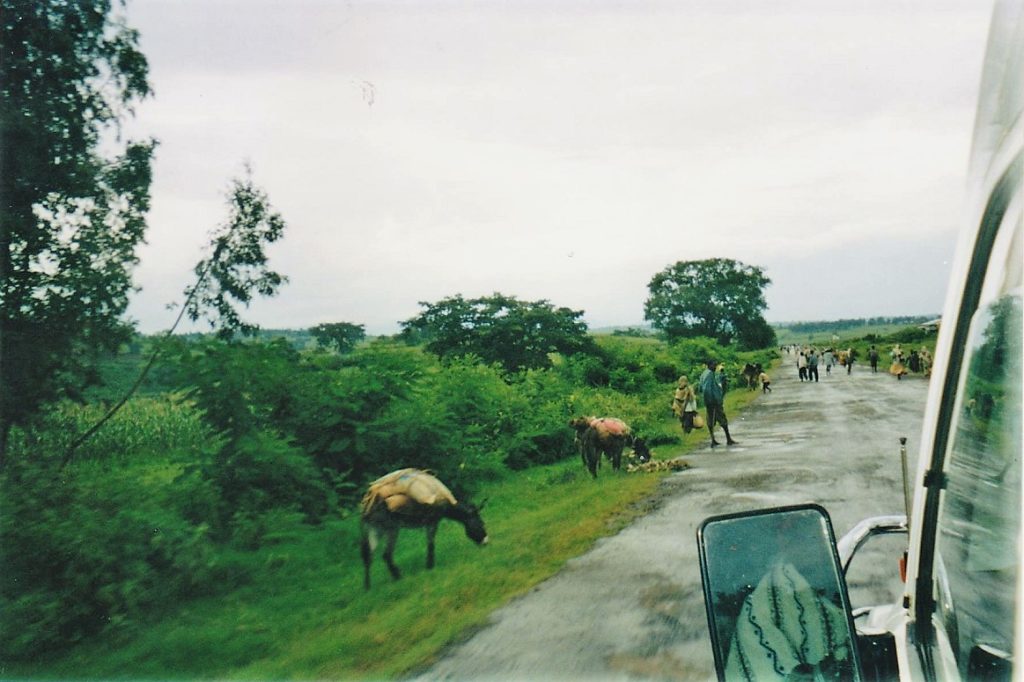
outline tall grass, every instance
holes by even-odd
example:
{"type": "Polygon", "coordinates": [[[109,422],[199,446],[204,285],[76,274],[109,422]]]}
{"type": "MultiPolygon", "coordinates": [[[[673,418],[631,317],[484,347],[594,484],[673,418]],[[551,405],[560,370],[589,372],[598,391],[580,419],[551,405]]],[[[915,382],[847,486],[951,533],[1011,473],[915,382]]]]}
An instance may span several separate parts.
{"type": "MultiPolygon", "coordinates": [[[[177,393],[154,397],[136,397],[131,400],[93,436],[78,448],[75,459],[98,461],[124,461],[164,455],[172,451],[200,447],[211,440],[212,434],[195,405],[177,393]]],[[[79,436],[101,419],[108,409],[104,403],[84,405],[67,401],[59,404],[43,415],[33,428],[12,430],[10,445],[12,457],[18,457],[30,449],[60,454],[79,436]]]]}

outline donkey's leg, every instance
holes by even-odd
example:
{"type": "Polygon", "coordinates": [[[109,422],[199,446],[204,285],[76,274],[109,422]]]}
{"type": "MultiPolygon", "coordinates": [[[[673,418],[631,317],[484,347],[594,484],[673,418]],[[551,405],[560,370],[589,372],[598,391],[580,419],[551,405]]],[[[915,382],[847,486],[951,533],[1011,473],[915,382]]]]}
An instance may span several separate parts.
{"type": "Polygon", "coordinates": [[[426,527],[427,548],[426,565],[426,569],[432,569],[435,564],[435,538],[438,526],[437,522],[426,527]]]}
{"type": "Polygon", "coordinates": [[[401,574],[397,566],[394,562],[393,557],[398,535],[398,528],[387,530],[386,537],[386,544],[383,556],[394,579],[396,580],[400,579],[401,574]]]}
{"type": "Polygon", "coordinates": [[[624,447],[624,441],[617,439],[611,447],[610,456],[613,470],[620,470],[622,454],[624,447]]]}
{"type": "Polygon", "coordinates": [[[601,454],[601,451],[591,443],[585,445],[586,451],[586,465],[593,478],[597,478],[597,470],[599,466],[601,454]]]}
{"type": "Polygon", "coordinates": [[[369,590],[371,585],[370,568],[372,561],[372,557],[376,542],[374,535],[372,530],[363,527],[361,533],[361,541],[360,545],[362,560],[364,564],[364,589],[369,590]]]}
{"type": "Polygon", "coordinates": [[[592,429],[588,429],[583,435],[581,439],[581,454],[583,462],[585,466],[594,478],[596,478],[597,461],[601,454],[594,441],[594,434],[592,429]]]}

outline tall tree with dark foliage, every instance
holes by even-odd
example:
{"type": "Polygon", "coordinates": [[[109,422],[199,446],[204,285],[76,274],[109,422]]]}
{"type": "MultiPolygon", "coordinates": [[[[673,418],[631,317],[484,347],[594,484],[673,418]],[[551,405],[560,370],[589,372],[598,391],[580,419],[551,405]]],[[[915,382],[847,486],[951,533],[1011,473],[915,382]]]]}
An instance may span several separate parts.
{"type": "Polygon", "coordinates": [[[650,294],[644,306],[645,318],[656,328],[666,333],[670,340],[699,336],[711,337],[726,345],[734,340],[746,348],[764,348],[774,344],[774,333],[762,315],[767,306],[763,291],[771,282],[760,268],[729,259],[718,258],[694,261],[680,261],[667,267],[652,278],[648,286],[650,294]]]}
{"type": "Polygon", "coordinates": [[[132,286],[131,271],[145,227],[144,215],[149,210],[153,140],[119,142],[113,134],[138,101],[150,94],[147,61],[138,48],[138,34],[123,23],[109,0],[50,1],[0,0],[0,463],[12,425],[26,422],[47,400],[74,395],[93,378],[98,354],[116,348],[129,337],[130,329],[122,320],[132,286]]]}
{"type": "Polygon", "coordinates": [[[328,348],[332,347],[342,354],[350,353],[366,337],[365,326],[361,324],[357,324],[347,322],[323,323],[309,329],[309,331],[320,346],[328,348]]]}
{"type": "Polygon", "coordinates": [[[476,356],[490,363],[499,363],[509,372],[547,367],[551,364],[549,354],[555,352],[567,355],[594,350],[593,343],[587,333],[587,324],[580,319],[584,313],[562,307],[556,308],[546,300],[527,302],[495,292],[492,296],[465,300],[460,294],[434,303],[420,303],[425,309],[421,314],[402,323],[402,335],[408,339],[425,341],[427,349],[441,357],[476,356]]]}

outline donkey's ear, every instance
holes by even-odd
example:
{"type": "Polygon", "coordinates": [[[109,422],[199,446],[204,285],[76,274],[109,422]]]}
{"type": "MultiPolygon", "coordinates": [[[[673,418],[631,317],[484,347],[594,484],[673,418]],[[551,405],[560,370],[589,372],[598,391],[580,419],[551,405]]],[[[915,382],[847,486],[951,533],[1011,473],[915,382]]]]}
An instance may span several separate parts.
{"type": "Polygon", "coordinates": [[[484,498],[477,506],[477,510],[479,511],[483,510],[489,499],[490,498],[484,498]]]}

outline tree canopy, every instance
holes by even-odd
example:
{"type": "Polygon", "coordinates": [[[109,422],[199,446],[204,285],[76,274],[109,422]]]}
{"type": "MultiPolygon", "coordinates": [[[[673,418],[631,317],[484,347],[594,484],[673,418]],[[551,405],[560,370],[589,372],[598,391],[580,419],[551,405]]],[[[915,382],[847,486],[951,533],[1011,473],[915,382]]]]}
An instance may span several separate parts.
{"type": "Polygon", "coordinates": [[[311,328],[309,332],[316,340],[319,345],[325,347],[334,347],[340,354],[345,354],[353,350],[359,342],[366,338],[365,325],[346,322],[324,323],[311,328]]]}
{"type": "Polygon", "coordinates": [[[774,344],[774,333],[762,315],[767,306],[763,290],[771,283],[761,268],[729,259],[716,258],[696,261],[680,261],[667,267],[653,277],[648,285],[649,296],[644,305],[645,319],[668,336],[670,340],[700,336],[707,336],[727,344],[735,340],[745,348],[762,348],[774,344]]]}
{"type": "Polygon", "coordinates": [[[135,249],[143,237],[150,198],[152,140],[118,144],[111,133],[139,100],[150,94],[147,60],[137,48],[138,35],[113,14],[110,0],[86,2],[17,2],[1,0],[0,10],[0,293],[0,458],[12,424],[24,422],[45,402],[64,395],[73,395],[90,380],[98,354],[122,344],[131,330],[121,321],[132,289],[131,268],[137,261],[135,249]]]}
{"type": "Polygon", "coordinates": [[[580,320],[584,312],[553,306],[548,300],[522,301],[512,296],[496,293],[487,297],[468,299],[458,295],[433,303],[420,302],[425,309],[421,314],[402,323],[402,336],[409,340],[424,340],[427,350],[441,357],[477,356],[487,362],[499,363],[509,372],[551,366],[549,354],[555,352],[569,355],[593,349],[586,323],[580,320]]]}

